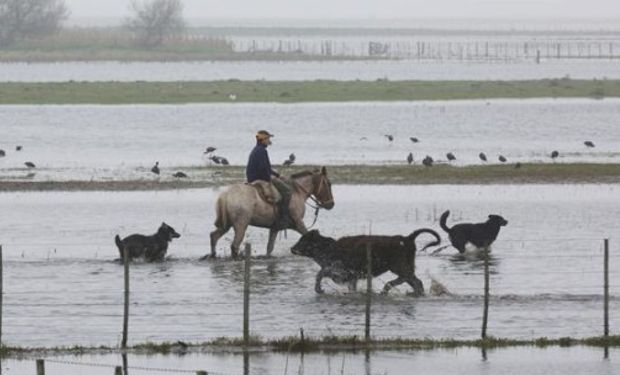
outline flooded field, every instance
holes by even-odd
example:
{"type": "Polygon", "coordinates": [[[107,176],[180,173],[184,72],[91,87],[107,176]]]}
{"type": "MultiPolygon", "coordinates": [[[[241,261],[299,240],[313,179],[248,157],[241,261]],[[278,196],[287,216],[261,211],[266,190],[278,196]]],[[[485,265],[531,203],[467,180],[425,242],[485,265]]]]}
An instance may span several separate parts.
{"type": "Polygon", "coordinates": [[[620,133],[617,122],[620,112],[620,100],[562,99],[534,99],[530,100],[452,101],[376,103],[233,104],[150,105],[103,106],[97,105],[38,106],[0,106],[0,116],[4,137],[0,141],[0,149],[6,150],[7,156],[0,159],[0,179],[71,180],[152,178],[149,169],[158,160],[162,168],[203,166],[209,163],[203,152],[207,146],[217,147],[216,154],[227,158],[233,165],[244,165],[254,143],[253,136],[258,129],[267,129],[276,135],[270,153],[273,164],[280,164],[294,151],[298,164],[366,164],[405,163],[409,152],[413,153],[415,162],[419,164],[426,154],[445,162],[447,152],[453,152],[457,158],[456,165],[479,164],[478,154],[485,151],[491,163],[498,163],[498,155],[503,155],[511,162],[521,161],[550,162],[550,152],[557,149],[561,155],[555,162],[620,162],[620,133]],[[28,160],[38,165],[34,175],[22,164],[28,160]],[[595,149],[584,146],[584,140],[594,141],[595,149]],[[419,143],[413,143],[409,137],[418,137],[419,143]],[[15,151],[16,145],[23,145],[23,151],[15,151]],[[385,135],[394,135],[391,143],[385,135]]]}
{"type": "Polygon", "coordinates": [[[526,80],[569,77],[575,79],[620,79],[620,71],[616,60],[598,59],[544,60],[536,64],[533,59],[526,61],[509,61],[485,62],[394,60],[368,61],[259,62],[255,61],[235,62],[191,62],[145,63],[141,62],[129,63],[109,61],[105,62],[24,63],[0,63],[0,82],[55,82],[78,81],[198,81],[235,79],[246,80],[267,80],[271,81],[290,80],[375,80],[379,79],[400,80],[526,80]]]}
{"type": "MultiPolygon", "coordinates": [[[[131,268],[130,344],[147,341],[185,341],[198,342],[222,336],[241,337],[242,324],[243,263],[229,260],[230,232],[220,243],[218,260],[198,261],[208,250],[208,233],[212,228],[217,190],[204,189],[160,192],[0,193],[0,212],[9,213],[0,216],[4,254],[4,312],[3,339],[7,345],[38,346],[119,344],[122,321],[123,271],[113,239],[115,234],[153,233],[163,220],[183,235],[171,243],[168,261],[154,264],[136,263],[131,268]]],[[[457,186],[437,185],[433,186],[334,186],[336,208],[320,215],[317,226],[323,234],[336,237],[361,233],[406,234],[422,226],[441,231],[436,220],[444,209],[451,209],[453,221],[483,222],[489,213],[501,214],[509,221],[492,250],[490,336],[522,338],[575,336],[584,337],[602,335],[603,238],[611,236],[611,328],[620,325],[620,316],[614,313],[620,306],[616,291],[620,283],[617,226],[614,218],[620,216],[619,185],[583,185],[457,186]]],[[[291,232],[279,239],[272,260],[259,257],[265,253],[266,231],[252,228],[246,238],[253,246],[251,321],[251,333],[266,338],[296,335],[302,327],[308,336],[339,335],[364,335],[364,294],[347,292],[347,288],[325,280],[326,295],[317,295],[312,288],[318,267],[310,260],[292,255],[289,249],[299,236],[291,232]]],[[[376,337],[441,338],[476,338],[480,334],[483,280],[481,262],[455,257],[455,249],[446,249],[438,255],[419,254],[417,270],[428,292],[432,277],[444,284],[452,296],[412,298],[409,287],[400,286],[387,296],[374,297],[372,334],[376,337]]],[[[373,280],[377,291],[393,276],[386,274],[373,280]]]]}
{"type": "MultiPolygon", "coordinates": [[[[603,349],[576,347],[572,348],[519,348],[487,350],[484,358],[480,350],[472,349],[461,349],[425,351],[377,351],[367,355],[363,352],[346,352],[327,354],[314,354],[298,355],[255,353],[248,355],[224,353],[212,354],[188,354],[176,356],[151,356],[129,355],[126,362],[128,372],[138,374],[161,372],[163,370],[193,373],[197,370],[204,370],[211,374],[225,375],[238,374],[264,375],[269,374],[306,374],[310,375],[353,374],[380,374],[393,375],[402,374],[405,367],[411,373],[439,373],[449,375],[475,375],[483,373],[498,373],[512,375],[527,373],[533,375],[562,375],[568,373],[609,375],[617,373],[620,368],[617,357],[620,353],[619,349],[609,349],[609,358],[603,358],[603,349]]],[[[121,366],[123,362],[120,355],[89,355],[47,358],[46,369],[51,374],[77,375],[81,374],[98,375],[110,375],[114,366],[121,366]]],[[[4,374],[25,374],[34,373],[35,365],[34,360],[11,360],[2,362],[4,374]]]]}

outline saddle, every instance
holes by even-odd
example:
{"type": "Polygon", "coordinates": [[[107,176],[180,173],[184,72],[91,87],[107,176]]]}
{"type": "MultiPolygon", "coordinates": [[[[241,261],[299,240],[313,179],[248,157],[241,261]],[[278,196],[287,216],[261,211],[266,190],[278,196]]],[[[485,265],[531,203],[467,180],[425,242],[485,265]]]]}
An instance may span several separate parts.
{"type": "Polygon", "coordinates": [[[272,183],[266,181],[258,180],[248,184],[249,185],[256,189],[258,193],[260,198],[264,201],[269,204],[274,205],[281,201],[282,197],[279,192],[272,183]]]}

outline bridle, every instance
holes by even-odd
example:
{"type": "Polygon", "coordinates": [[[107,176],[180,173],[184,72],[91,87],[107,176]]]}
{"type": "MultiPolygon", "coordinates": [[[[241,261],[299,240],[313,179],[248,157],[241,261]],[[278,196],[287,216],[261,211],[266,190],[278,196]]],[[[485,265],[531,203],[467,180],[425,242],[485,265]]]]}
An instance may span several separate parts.
{"type": "Polygon", "coordinates": [[[295,180],[293,180],[294,184],[298,188],[315,204],[314,206],[306,201],[305,204],[315,210],[314,219],[312,223],[308,228],[312,228],[318,220],[318,216],[320,208],[325,208],[325,204],[334,203],[333,194],[330,194],[330,199],[325,201],[321,201],[315,197],[315,194],[319,192],[326,183],[326,177],[321,173],[319,184],[312,190],[314,191],[309,191],[302,185],[295,180]]]}

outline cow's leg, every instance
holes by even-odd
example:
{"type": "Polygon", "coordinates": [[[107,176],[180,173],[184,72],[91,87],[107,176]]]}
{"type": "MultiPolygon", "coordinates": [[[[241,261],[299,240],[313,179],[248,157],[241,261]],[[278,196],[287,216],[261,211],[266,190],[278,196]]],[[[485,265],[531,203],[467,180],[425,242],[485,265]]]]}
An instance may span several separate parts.
{"type": "Polygon", "coordinates": [[[278,230],[274,229],[270,229],[268,241],[267,246],[267,251],[266,253],[268,257],[270,257],[272,252],[273,252],[276,238],[278,233],[278,230]]]}
{"type": "Polygon", "coordinates": [[[405,282],[405,279],[401,278],[402,277],[397,277],[397,278],[393,280],[386,283],[381,293],[381,294],[385,294],[384,295],[388,293],[390,289],[405,282]]]}
{"type": "Polygon", "coordinates": [[[325,293],[324,292],[321,286],[321,282],[326,273],[326,272],[323,268],[317,273],[316,277],[315,288],[316,293],[321,294],[325,293]]]}
{"type": "Polygon", "coordinates": [[[357,290],[357,279],[354,279],[350,281],[348,287],[350,292],[356,292],[357,290]]]}
{"type": "Polygon", "coordinates": [[[406,282],[414,289],[414,296],[419,297],[424,296],[425,293],[422,281],[415,276],[416,275],[411,275],[406,278],[406,282]]]}
{"type": "MultiPolygon", "coordinates": [[[[216,249],[217,243],[222,236],[226,233],[227,233],[230,228],[230,227],[224,229],[218,228],[210,233],[210,238],[211,252],[210,257],[215,258],[216,256],[216,249]]],[[[208,257],[206,255],[203,259],[208,257]]]]}
{"type": "Polygon", "coordinates": [[[240,246],[244,238],[247,229],[248,223],[239,223],[234,225],[234,229],[235,235],[233,241],[231,245],[231,254],[233,259],[238,259],[238,257],[240,246]]]}

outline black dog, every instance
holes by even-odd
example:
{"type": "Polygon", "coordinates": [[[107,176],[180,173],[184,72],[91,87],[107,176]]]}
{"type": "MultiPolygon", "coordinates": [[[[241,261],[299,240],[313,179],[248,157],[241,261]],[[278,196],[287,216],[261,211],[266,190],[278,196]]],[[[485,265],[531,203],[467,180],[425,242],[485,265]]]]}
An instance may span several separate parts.
{"type": "Polygon", "coordinates": [[[341,284],[348,283],[350,290],[355,290],[357,281],[365,277],[367,272],[367,259],[366,246],[371,245],[371,258],[372,276],[376,277],[388,271],[396,274],[397,278],[387,283],[382,292],[387,293],[392,287],[406,282],[413,288],[416,296],[424,295],[423,283],[415,276],[415,259],[416,247],[415,240],[421,233],[428,233],[435,237],[435,241],[426,245],[423,250],[430,246],[434,246],[440,244],[440,237],[436,232],[430,229],[419,229],[407,236],[387,236],[365,235],[339,238],[339,240],[322,236],[317,230],[313,230],[303,235],[291,250],[295,254],[312,258],[321,268],[316,277],[315,288],[316,293],[323,293],[321,286],[322,277],[329,277],[335,282],[341,284]]]}
{"type": "Polygon", "coordinates": [[[489,219],[484,223],[468,223],[458,224],[450,228],[446,225],[446,221],[450,213],[449,209],[441,215],[440,222],[441,228],[448,233],[451,244],[461,253],[465,253],[465,247],[467,243],[471,243],[480,249],[488,248],[496,239],[502,226],[506,226],[508,223],[504,218],[498,215],[488,215],[489,219]]]}
{"type": "Polygon", "coordinates": [[[120,253],[121,259],[125,256],[123,254],[124,248],[127,248],[129,252],[129,259],[132,259],[142,257],[149,262],[163,260],[166,254],[169,242],[174,238],[179,238],[180,234],[176,232],[173,228],[165,223],[162,223],[157,232],[153,235],[147,236],[139,234],[133,234],[121,240],[118,234],[117,236],[116,234],[115,241],[120,253]]]}

